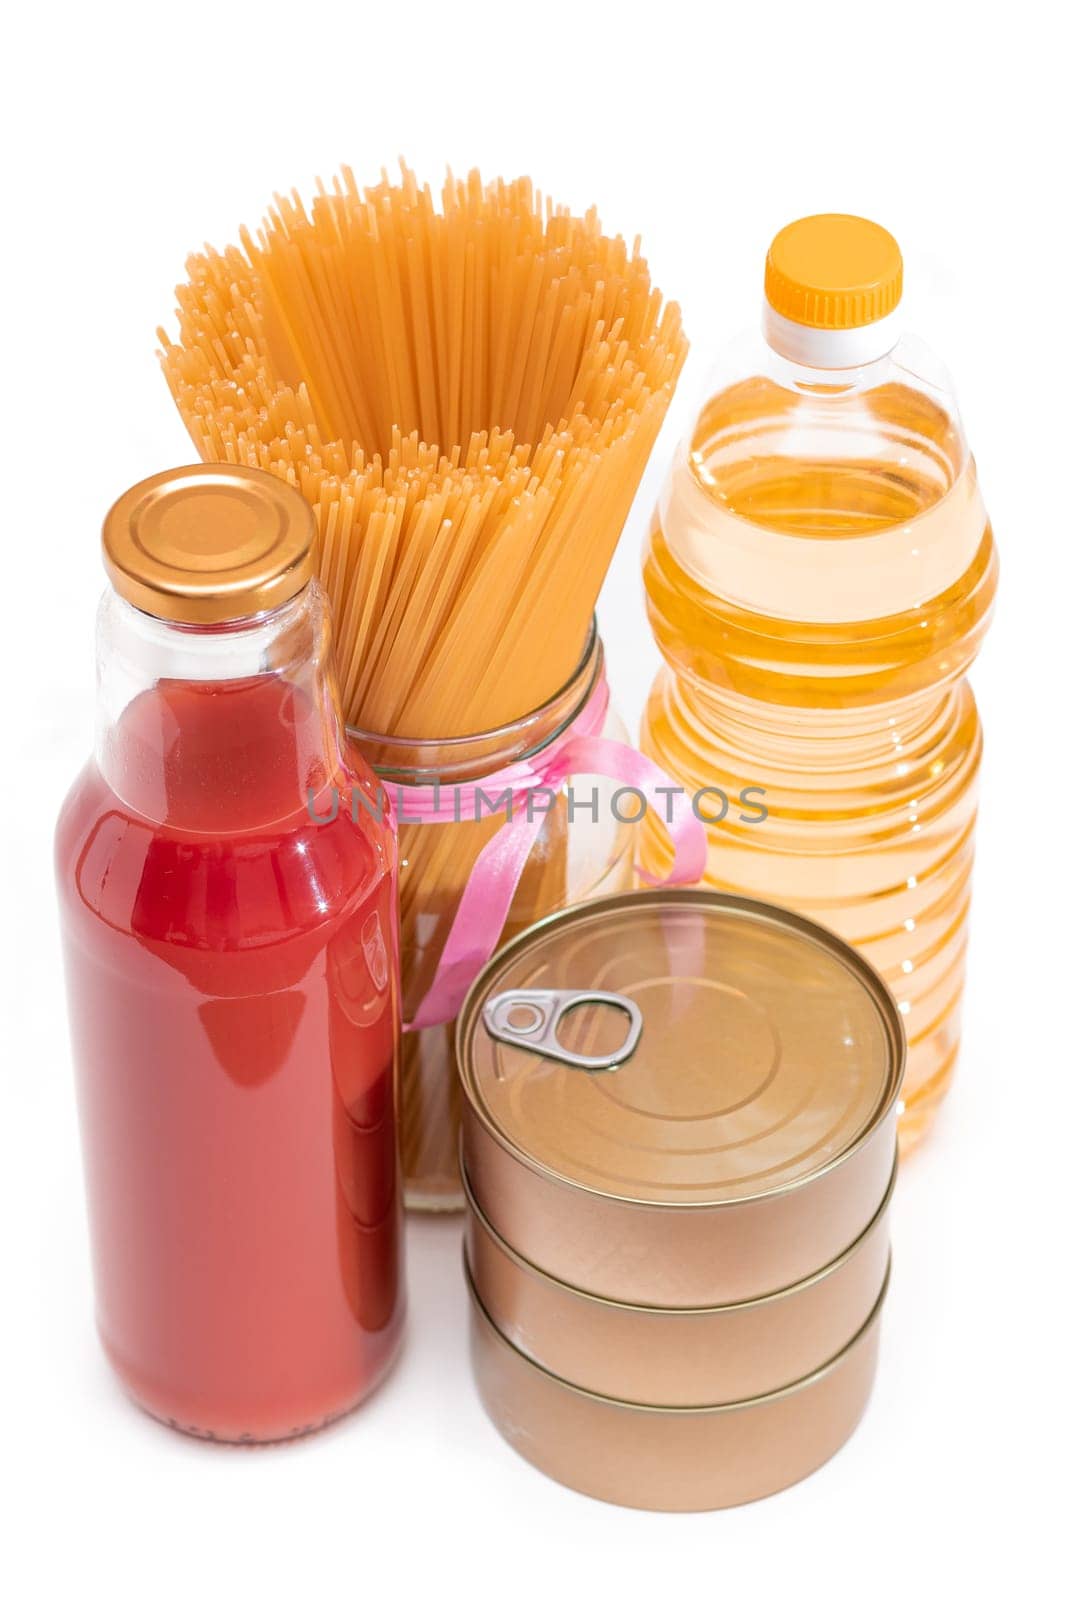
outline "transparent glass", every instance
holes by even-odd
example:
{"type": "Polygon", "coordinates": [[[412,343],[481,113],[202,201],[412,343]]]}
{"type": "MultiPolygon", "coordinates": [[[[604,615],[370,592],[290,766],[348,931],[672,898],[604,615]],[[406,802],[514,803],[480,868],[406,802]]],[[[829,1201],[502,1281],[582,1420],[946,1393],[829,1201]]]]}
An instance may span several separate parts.
{"type": "MultiPolygon", "coordinates": [[[[501,944],[540,918],[573,903],[630,886],[635,827],[613,815],[611,780],[574,773],[566,780],[573,804],[561,796],[544,818],[527,821],[521,808],[515,809],[516,824],[538,828],[536,840],[510,909],[501,944]]],[[[534,754],[564,734],[604,678],[603,652],[594,629],[577,670],[556,696],[520,720],[482,734],[440,741],[385,739],[350,728],[350,736],[383,779],[406,786],[478,782],[534,754]]],[[[468,821],[436,823],[402,822],[399,828],[400,930],[403,1016],[410,1023],[432,982],[442,950],[476,857],[506,820],[502,813],[468,821]]],[[[454,1022],[404,1033],[401,1049],[400,1090],[401,1149],[406,1201],[413,1209],[444,1211],[463,1207],[458,1148],[461,1095],[454,1060],[454,1022]]],[[[610,707],[602,736],[626,742],[626,731],[610,707]]]]}
{"type": "Polygon", "coordinates": [[[308,796],[326,813],[328,791],[374,786],[373,776],[346,743],[337,705],[325,601],[314,584],[288,604],[251,622],[194,629],[144,615],[110,592],[101,605],[98,636],[99,715],[96,754],[73,785],[57,824],[56,863],[101,1339],[120,1380],[147,1411],[184,1431],[225,1440],[268,1440],[300,1434],[352,1408],[383,1375],[397,1347],[403,1312],[395,1090],[398,995],[394,841],[387,824],[342,808],[327,826],[312,821],[308,796]]]}
{"type": "MultiPolygon", "coordinates": [[[[864,367],[826,373],[791,364],[754,337],[731,348],[676,461],[651,527],[643,563],[649,614],[665,662],[647,703],[641,739],[644,750],[692,790],[715,784],[732,802],[721,822],[708,822],[708,884],[784,903],[826,924],[855,944],[887,979],[904,1016],[910,1046],[901,1137],[905,1149],[923,1133],[944,1093],[957,1056],[981,733],[966,676],[989,622],[997,574],[994,543],[954,400],[932,356],[910,339],[864,367]]],[[[642,828],[638,854],[647,867],[663,867],[666,845],[655,821],[642,828]]]]}

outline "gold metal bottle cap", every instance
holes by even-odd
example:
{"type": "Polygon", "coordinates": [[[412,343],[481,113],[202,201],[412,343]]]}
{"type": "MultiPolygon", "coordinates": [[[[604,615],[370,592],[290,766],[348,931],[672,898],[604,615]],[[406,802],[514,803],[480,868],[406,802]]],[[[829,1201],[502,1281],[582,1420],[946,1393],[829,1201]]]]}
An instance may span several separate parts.
{"type": "Polygon", "coordinates": [[[195,464],[159,473],[133,486],[117,500],[105,518],[103,529],[104,562],[114,589],[135,607],[159,618],[192,623],[215,623],[239,619],[277,607],[298,593],[313,575],[314,515],[297,490],[267,472],[240,465],[195,464]]]}
{"type": "Polygon", "coordinates": [[[582,1190],[656,1206],[703,1206],[750,1200],[804,1184],[837,1163],[889,1115],[900,1088],[903,1054],[899,1017],[877,976],[840,939],[779,908],[699,891],[632,894],[596,901],[541,923],[502,951],[475,986],[460,1024],[459,1055],[465,1091],[480,1122],[521,1159],[582,1190]],[[608,1003],[573,1003],[581,991],[615,994],[640,1011],[641,1027],[608,1003]],[[573,1007],[568,1025],[560,1012],[545,1023],[546,998],[559,990],[573,1007]],[[513,1009],[510,1035],[499,1002],[513,1009]]]}

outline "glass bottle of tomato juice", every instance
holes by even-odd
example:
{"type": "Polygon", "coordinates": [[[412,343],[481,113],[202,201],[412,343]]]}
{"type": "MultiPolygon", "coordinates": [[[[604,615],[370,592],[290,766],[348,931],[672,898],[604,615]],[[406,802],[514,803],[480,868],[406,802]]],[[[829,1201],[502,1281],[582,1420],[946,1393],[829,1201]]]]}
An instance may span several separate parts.
{"type": "Polygon", "coordinates": [[[403,1305],[394,1074],[398,1026],[395,840],[368,769],[346,742],[336,699],[326,602],[312,575],[313,514],[297,491],[254,468],[199,466],[163,473],[134,487],[114,505],[104,525],[104,557],[112,585],[101,605],[98,636],[99,719],[95,754],[73,786],[57,824],[57,873],[101,1340],[123,1384],[146,1410],[184,1431],[234,1442],[285,1438],[316,1427],[356,1405],[386,1371],[398,1345],[403,1305]]]}

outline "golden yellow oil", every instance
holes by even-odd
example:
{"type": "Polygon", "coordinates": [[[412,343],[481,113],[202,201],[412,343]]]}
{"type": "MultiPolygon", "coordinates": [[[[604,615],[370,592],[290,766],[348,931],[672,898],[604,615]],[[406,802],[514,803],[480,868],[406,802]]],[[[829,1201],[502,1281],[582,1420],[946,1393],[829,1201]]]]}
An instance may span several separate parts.
{"type": "MultiPolygon", "coordinates": [[[[709,820],[707,884],[789,905],[850,939],[887,980],[902,1011],[909,1040],[902,1146],[922,1135],[946,1089],[958,1051],[981,732],[966,674],[988,623],[996,579],[996,556],[972,464],[947,410],[900,382],[848,397],[826,388],[802,394],[756,377],[717,396],[703,412],[650,529],[644,571],[650,619],[665,662],[647,703],[642,748],[691,792],[713,789],[702,809],[709,820]]],[[[639,851],[643,866],[663,870],[667,845],[658,823],[643,829],[639,851]]]]}

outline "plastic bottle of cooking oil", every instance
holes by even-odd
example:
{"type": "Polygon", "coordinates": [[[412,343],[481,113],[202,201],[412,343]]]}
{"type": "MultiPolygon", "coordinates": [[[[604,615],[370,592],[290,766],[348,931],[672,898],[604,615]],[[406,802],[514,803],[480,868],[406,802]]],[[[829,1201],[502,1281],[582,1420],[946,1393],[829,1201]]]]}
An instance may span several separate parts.
{"type": "MultiPolygon", "coordinates": [[[[665,662],[646,707],[642,747],[694,795],[708,826],[707,883],[791,905],[852,941],[891,983],[910,1040],[901,1147],[922,1137],[948,1084],[958,1050],[981,731],[966,674],[988,625],[997,575],[995,548],[954,398],[935,359],[897,326],[903,261],[892,235],[861,217],[822,214],[793,223],[776,236],[767,255],[763,335],[732,347],[678,456],[651,527],[644,568],[650,619],[665,662]]],[[[664,840],[653,824],[640,840],[644,865],[663,865],[664,840]]]]}

